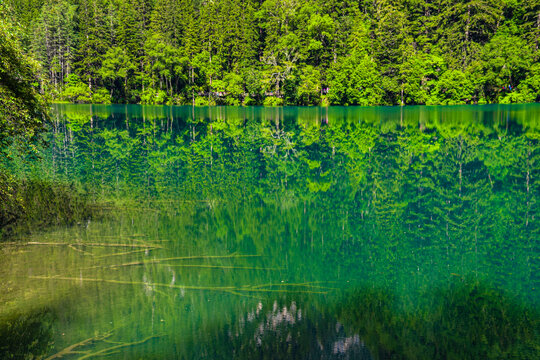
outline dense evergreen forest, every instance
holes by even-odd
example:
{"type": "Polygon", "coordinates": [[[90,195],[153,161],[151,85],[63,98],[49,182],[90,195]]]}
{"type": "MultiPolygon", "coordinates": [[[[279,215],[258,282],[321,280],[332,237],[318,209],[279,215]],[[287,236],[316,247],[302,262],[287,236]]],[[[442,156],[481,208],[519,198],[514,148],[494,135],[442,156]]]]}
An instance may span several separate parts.
{"type": "Polygon", "coordinates": [[[40,90],[56,100],[100,103],[274,105],[376,105],[534,102],[540,99],[539,41],[540,37],[540,0],[282,0],[4,0],[3,18],[16,24],[16,36],[24,52],[39,63],[40,90]]]}

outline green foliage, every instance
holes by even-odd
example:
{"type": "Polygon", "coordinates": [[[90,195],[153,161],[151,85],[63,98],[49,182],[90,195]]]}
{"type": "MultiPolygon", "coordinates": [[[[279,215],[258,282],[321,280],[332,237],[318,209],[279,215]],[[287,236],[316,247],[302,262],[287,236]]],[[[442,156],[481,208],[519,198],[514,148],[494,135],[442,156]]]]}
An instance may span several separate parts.
{"type": "Polygon", "coordinates": [[[445,65],[444,60],[440,57],[424,53],[412,53],[406,57],[406,59],[400,68],[401,81],[404,95],[403,104],[426,104],[431,102],[430,98],[433,94],[434,103],[441,102],[440,96],[435,95],[435,85],[441,74],[444,70],[445,65]]]}
{"type": "Polygon", "coordinates": [[[36,74],[40,66],[32,58],[24,54],[18,41],[14,35],[20,30],[10,22],[11,14],[2,2],[0,4],[0,15],[3,19],[0,23],[0,155],[5,157],[5,152],[10,145],[14,143],[24,151],[34,152],[36,144],[40,138],[40,134],[44,129],[44,122],[48,118],[45,100],[39,92],[39,80],[36,74]]]}
{"type": "Polygon", "coordinates": [[[308,65],[302,69],[300,76],[300,82],[298,88],[298,95],[299,103],[303,105],[316,105],[320,104],[321,88],[321,74],[319,70],[312,66],[308,65]]]}
{"type": "Polygon", "coordinates": [[[127,95],[128,77],[132,76],[136,68],[126,51],[126,50],[119,47],[115,47],[108,50],[103,59],[102,66],[98,72],[102,79],[110,84],[111,92],[118,88],[122,89],[120,95],[115,98],[122,100],[127,95]],[[117,85],[119,81],[122,85],[117,85]]]}
{"type": "Polygon", "coordinates": [[[540,26],[538,1],[476,0],[443,0],[435,3],[427,0],[356,2],[343,1],[221,0],[200,3],[192,0],[157,1],[139,0],[62,0],[32,1],[26,6],[14,0],[6,0],[24,27],[13,33],[38,60],[41,66],[39,73],[43,90],[54,96],[80,102],[88,101],[80,89],[68,91],[69,97],[64,96],[67,77],[75,72],[88,87],[92,95],[105,88],[114,103],[172,104],[195,103],[195,97],[205,98],[208,104],[250,104],[353,105],[442,104],[537,101],[538,93],[531,67],[539,57],[540,26]],[[156,98],[153,93],[166,93],[156,98]]]}
{"type": "Polygon", "coordinates": [[[145,70],[151,79],[144,81],[152,87],[165,91],[170,98],[175,90],[178,86],[180,82],[184,80],[184,63],[185,59],[181,57],[180,50],[167,43],[165,39],[159,35],[155,35],[147,40],[145,44],[145,51],[147,55],[146,60],[146,65],[145,70]]]}
{"type": "Polygon", "coordinates": [[[212,85],[213,85],[213,89],[217,92],[219,97],[223,98],[223,102],[227,105],[233,105],[237,106],[241,104],[244,97],[244,93],[243,80],[241,76],[235,73],[226,73],[222,80],[215,80],[212,85]]]}
{"type": "Polygon", "coordinates": [[[376,63],[367,55],[356,54],[342,59],[329,70],[329,78],[328,83],[329,87],[328,98],[331,104],[358,105],[366,106],[369,105],[377,105],[382,103],[383,91],[380,86],[381,80],[376,63]]]}
{"type": "Polygon", "coordinates": [[[89,87],[84,83],[81,80],[76,74],[71,74],[66,77],[66,83],[63,91],[61,94],[62,99],[67,100],[74,103],[90,103],[92,100],[92,96],[89,87]]]}
{"type": "Polygon", "coordinates": [[[111,97],[109,93],[106,89],[99,89],[93,93],[91,98],[91,102],[93,103],[100,104],[110,104],[111,102],[111,97]]]}
{"type": "Polygon", "coordinates": [[[436,82],[433,93],[433,98],[429,99],[427,104],[437,104],[450,105],[470,103],[472,100],[474,90],[474,86],[464,73],[458,70],[447,70],[442,74],[437,82],[436,82]]]}
{"type": "Polygon", "coordinates": [[[141,95],[141,103],[144,104],[153,104],[151,105],[165,104],[167,100],[167,95],[165,91],[149,87],[145,89],[141,95]]]}
{"type": "Polygon", "coordinates": [[[482,63],[482,68],[481,72],[483,76],[481,81],[484,93],[491,97],[491,99],[500,101],[502,97],[510,95],[516,88],[526,77],[533,60],[532,53],[526,41],[517,36],[505,35],[496,35],[484,48],[481,55],[482,63]]]}
{"type": "Polygon", "coordinates": [[[529,72],[527,78],[523,82],[518,88],[522,91],[530,96],[529,101],[536,101],[540,100],[540,64],[537,63],[532,65],[529,72]]]}
{"type": "Polygon", "coordinates": [[[278,97],[273,96],[269,96],[264,99],[264,106],[282,106],[284,102],[283,103],[283,99],[278,97]]]}
{"type": "Polygon", "coordinates": [[[76,43],[77,43],[76,29],[76,14],[77,6],[70,3],[69,1],[64,0],[62,1],[45,1],[40,16],[30,29],[33,29],[33,35],[31,43],[32,52],[36,58],[42,65],[42,77],[46,78],[52,86],[50,90],[54,90],[58,91],[62,86],[67,76],[73,72],[73,66],[76,43]]]}
{"type": "Polygon", "coordinates": [[[209,99],[206,97],[196,97],[194,101],[194,104],[197,106],[208,106],[209,104],[209,99]]]}

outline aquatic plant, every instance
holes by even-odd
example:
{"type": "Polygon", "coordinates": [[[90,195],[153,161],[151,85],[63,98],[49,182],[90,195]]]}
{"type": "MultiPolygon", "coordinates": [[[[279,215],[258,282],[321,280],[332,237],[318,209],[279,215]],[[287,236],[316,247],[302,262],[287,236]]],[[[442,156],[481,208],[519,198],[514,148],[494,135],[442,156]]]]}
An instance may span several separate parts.
{"type": "Polygon", "coordinates": [[[516,298],[484,281],[461,279],[450,279],[448,283],[426,291],[420,295],[422,299],[411,308],[404,305],[389,289],[364,287],[348,293],[337,306],[338,319],[352,331],[357,332],[378,359],[498,359],[521,358],[531,359],[540,357],[540,314],[535,306],[516,298]]]}

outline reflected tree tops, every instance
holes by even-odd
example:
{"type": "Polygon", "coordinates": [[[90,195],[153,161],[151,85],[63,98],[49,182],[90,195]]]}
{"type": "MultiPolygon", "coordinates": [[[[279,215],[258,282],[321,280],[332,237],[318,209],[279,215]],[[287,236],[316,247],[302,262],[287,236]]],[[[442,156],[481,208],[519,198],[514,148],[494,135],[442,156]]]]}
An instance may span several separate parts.
{"type": "MultiPolygon", "coordinates": [[[[288,219],[284,234],[301,233],[304,242],[321,245],[321,250],[333,252],[348,247],[360,253],[366,249],[358,244],[377,244],[367,258],[371,261],[416,268],[415,262],[433,251],[438,252],[429,266],[442,269],[449,264],[443,259],[453,256],[468,257],[475,273],[491,270],[529,279],[533,285],[538,283],[536,259],[530,255],[537,246],[538,232],[537,205],[539,160],[538,136],[540,120],[536,106],[495,106],[484,108],[374,108],[370,109],[322,108],[225,108],[90,106],[58,105],[50,148],[44,152],[48,177],[75,182],[87,190],[93,198],[158,202],[170,200],[207,201],[218,212],[242,211],[226,204],[251,204],[253,212],[242,215],[254,222],[267,221],[283,216],[288,219]],[[509,255],[514,261],[503,261],[509,255]]],[[[519,286],[523,281],[508,281],[508,286],[519,286]]],[[[261,238],[250,233],[252,239],[261,238]]]]}

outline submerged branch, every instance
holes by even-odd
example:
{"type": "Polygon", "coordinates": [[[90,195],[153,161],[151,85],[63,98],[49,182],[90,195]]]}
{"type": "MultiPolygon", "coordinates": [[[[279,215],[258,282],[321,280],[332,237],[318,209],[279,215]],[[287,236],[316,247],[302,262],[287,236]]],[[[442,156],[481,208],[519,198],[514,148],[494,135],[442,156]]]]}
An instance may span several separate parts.
{"type": "Polygon", "coordinates": [[[129,244],[107,243],[73,243],[51,242],[29,242],[25,243],[21,243],[18,245],[32,245],[55,246],[80,246],[103,247],[120,247],[141,248],[163,248],[162,246],[153,244],[129,244]]]}
{"type": "Polygon", "coordinates": [[[249,298],[253,299],[262,300],[262,298],[260,297],[247,294],[243,294],[239,292],[232,290],[230,290],[226,292],[228,293],[236,296],[240,296],[249,298]]]}
{"type": "Polygon", "coordinates": [[[96,352],[85,355],[79,358],[78,360],[81,360],[89,358],[96,356],[100,356],[109,355],[113,354],[117,352],[116,350],[124,348],[142,344],[148,341],[148,340],[162,336],[163,335],[153,335],[138,341],[128,343],[124,343],[103,349],[96,352]]]}
{"type": "Polygon", "coordinates": [[[97,256],[96,255],[95,259],[99,259],[101,258],[117,256],[133,254],[137,253],[146,252],[154,249],[150,248],[146,248],[148,249],[129,251],[130,252],[115,253],[97,256]]]}
{"type": "Polygon", "coordinates": [[[107,338],[111,336],[111,332],[105,334],[89,338],[75,344],[69,346],[57,353],[51,356],[46,358],[45,360],[51,360],[59,358],[68,355],[86,353],[83,351],[79,351],[74,349],[85,346],[97,341],[103,341],[107,338]]]}
{"type": "Polygon", "coordinates": [[[229,286],[221,286],[217,287],[205,286],[200,286],[180,285],[172,284],[152,283],[146,282],[128,281],[109,279],[87,278],[66,277],[54,276],[29,276],[29,278],[47,280],[62,280],[80,282],[99,282],[116,284],[150,286],[179,289],[190,290],[219,291],[231,293],[229,292],[254,292],[299,293],[322,294],[328,293],[328,291],[313,291],[303,290],[281,289],[267,289],[229,286]]]}
{"type": "Polygon", "coordinates": [[[188,267],[205,268],[226,269],[235,269],[254,270],[275,271],[284,270],[280,268],[274,268],[254,267],[232,266],[211,265],[199,264],[158,264],[163,266],[178,267],[188,267]]]}
{"type": "Polygon", "coordinates": [[[310,288],[331,289],[337,289],[335,288],[330,288],[325,286],[317,285],[316,284],[321,282],[318,281],[316,282],[294,283],[277,283],[263,284],[254,286],[250,286],[247,288],[252,289],[257,289],[269,287],[275,287],[279,286],[290,287],[305,287],[310,288]]]}
{"type": "Polygon", "coordinates": [[[131,285],[153,286],[160,287],[172,288],[194,290],[204,290],[221,291],[225,291],[235,289],[234,287],[216,287],[194,286],[190,286],[170,284],[153,283],[145,282],[132,281],[128,281],[109,279],[87,278],[68,277],[50,276],[28,276],[33,279],[54,280],[64,280],[68,281],[91,282],[100,282],[116,284],[131,285]]]}
{"type": "Polygon", "coordinates": [[[237,291],[254,292],[266,292],[287,293],[300,293],[319,294],[326,294],[329,292],[327,291],[314,291],[302,290],[274,289],[261,289],[243,288],[234,289],[237,291]]]}
{"type": "Polygon", "coordinates": [[[94,255],[94,254],[90,252],[85,251],[76,247],[75,245],[69,244],[69,246],[68,247],[75,251],[83,253],[85,255],[95,256],[94,255]]]}
{"type": "Polygon", "coordinates": [[[212,256],[197,256],[177,257],[158,259],[137,261],[119,264],[108,265],[102,266],[94,266],[87,269],[100,268],[115,268],[133,266],[143,265],[150,264],[156,264],[160,263],[164,261],[183,260],[199,259],[224,258],[230,258],[253,257],[258,257],[262,255],[244,255],[230,254],[232,255],[212,256]]]}

